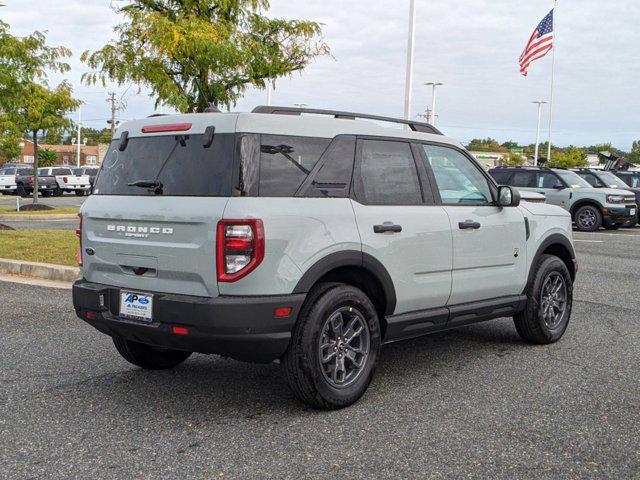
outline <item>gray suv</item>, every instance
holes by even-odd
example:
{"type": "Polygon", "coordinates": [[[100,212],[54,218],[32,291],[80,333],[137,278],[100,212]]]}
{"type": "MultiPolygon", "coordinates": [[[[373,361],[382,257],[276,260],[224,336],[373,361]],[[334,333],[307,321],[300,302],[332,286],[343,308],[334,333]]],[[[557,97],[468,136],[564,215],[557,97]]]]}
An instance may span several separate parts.
{"type": "Polygon", "coordinates": [[[488,172],[499,183],[515,187],[519,190],[535,191],[546,195],[546,203],[559,206],[569,211],[578,230],[592,232],[604,227],[608,229],[616,229],[628,223],[635,223],[637,214],[637,207],[635,194],[626,190],[610,188],[595,188],[575,172],[570,170],[539,167],[498,167],[488,172]]]}
{"type": "Polygon", "coordinates": [[[518,334],[531,343],[547,344],[561,339],[571,316],[573,284],[577,270],[569,213],[553,205],[522,202],[517,191],[497,186],[457,141],[445,137],[431,125],[355,113],[259,106],[253,113],[209,113],[156,117],[122,124],[104,160],[91,196],[81,208],[80,253],[82,279],[73,286],[73,301],[78,317],[113,338],[116,349],[128,362],[146,369],[168,369],[186,360],[192,352],[223,355],[250,362],[280,362],[293,394],[315,408],[332,409],[346,406],[360,399],[371,381],[384,344],[500,317],[513,317],[518,334]],[[369,119],[404,124],[408,130],[383,127],[369,119]]]}

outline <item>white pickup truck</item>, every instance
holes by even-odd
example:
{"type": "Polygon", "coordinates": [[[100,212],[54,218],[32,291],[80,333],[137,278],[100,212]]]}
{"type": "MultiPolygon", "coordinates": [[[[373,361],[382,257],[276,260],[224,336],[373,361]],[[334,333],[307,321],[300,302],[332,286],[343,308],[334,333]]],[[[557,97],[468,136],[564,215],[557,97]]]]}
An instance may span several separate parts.
{"type": "Polygon", "coordinates": [[[75,175],[69,167],[46,167],[38,169],[39,175],[54,176],[58,185],[58,189],[54,192],[54,196],[59,196],[66,192],[74,192],[78,196],[82,196],[89,193],[91,188],[90,179],[88,175],[75,175]]]}
{"type": "Polygon", "coordinates": [[[0,194],[15,194],[17,189],[16,178],[16,174],[17,168],[12,168],[0,169],[0,194]]]}

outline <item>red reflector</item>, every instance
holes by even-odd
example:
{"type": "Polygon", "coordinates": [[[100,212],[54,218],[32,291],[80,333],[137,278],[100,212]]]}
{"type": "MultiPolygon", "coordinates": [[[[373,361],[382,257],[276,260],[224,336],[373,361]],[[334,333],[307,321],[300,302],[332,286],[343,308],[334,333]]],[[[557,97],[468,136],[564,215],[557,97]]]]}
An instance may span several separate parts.
{"type": "Polygon", "coordinates": [[[251,250],[253,241],[251,238],[227,238],[225,241],[225,245],[226,249],[231,250],[251,250]]]}
{"type": "Polygon", "coordinates": [[[63,181],[64,183],[68,183],[68,177],[63,177],[63,181]]]}
{"type": "Polygon", "coordinates": [[[291,307],[279,307],[281,308],[276,308],[274,311],[274,317],[278,318],[287,317],[291,315],[292,309],[291,307]]]}
{"type": "Polygon", "coordinates": [[[181,124],[172,124],[156,125],[146,126],[142,128],[142,133],[161,133],[166,132],[187,131],[191,129],[192,125],[191,123],[185,123],[181,124]]]}
{"type": "Polygon", "coordinates": [[[91,320],[95,320],[96,318],[96,312],[90,311],[89,310],[86,314],[86,317],[91,320]]]}
{"type": "Polygon", "coordinates": [[[33,181],[33,178],[28,178],[27,181],[29,183],[33,183],[34,179],[33,181]]]}
{"type": "Polygon", "coordinates": [[[179,335],[188,335],[189,333],[187,328],[174,326],[173,328],[172,326],[172,333],[179,335]]]}

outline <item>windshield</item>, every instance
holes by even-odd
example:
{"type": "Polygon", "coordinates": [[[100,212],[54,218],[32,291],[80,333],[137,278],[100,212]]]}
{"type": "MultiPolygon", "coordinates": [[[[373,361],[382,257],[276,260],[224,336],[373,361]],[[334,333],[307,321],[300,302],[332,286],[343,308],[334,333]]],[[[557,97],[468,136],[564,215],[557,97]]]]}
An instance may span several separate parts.
{"type": "Polygon", "coordinates": [[[602,171],[597,173],[602,182],[606,184],[610,188],[619,188],[623,189],[628,186],[619,178],[613,174],[607,171],[602,171]]]}
{"type": "Polygon", "coordinates": [[[134,195],[151,196],[161,194],[165,196],[230,196],[233,188],[233,165],[235,142],[235,134],[215,134],[213,142],[208,149],[203,144],[203,135],[178,135],[130,138],[124,151],[119,150],[119,139],[112,142],[103,162],[102,169],[96,180],[94,194],[105,195],[134,195]]]}
{"type": "Polygon", "coordinates": [[[574,172],[569,171],[565,170],[555,170],[554,172],[571,188],[577,189],[580,188],[593,188],[589,183],[574,172]]]}

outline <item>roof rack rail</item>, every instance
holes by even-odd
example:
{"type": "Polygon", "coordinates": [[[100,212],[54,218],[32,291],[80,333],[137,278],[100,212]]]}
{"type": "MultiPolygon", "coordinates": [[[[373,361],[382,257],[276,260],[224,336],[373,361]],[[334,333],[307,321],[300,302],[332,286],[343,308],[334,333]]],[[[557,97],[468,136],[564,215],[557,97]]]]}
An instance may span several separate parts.
{"type": "Polygon", "coordinates": [[[427,123],[389,117],[374,115],[340,111],[318,109],[290,107],[268,106],[257,106],[251,113],[292,115],[300,115],[304,113],[310,114],[325,115],[332,116],[338,119],[348,119],[352,120],[359,119],[365,119],[407,125],[413,131],[440,135],[444,135],[439,130],[432,125],[427,123]]]}

